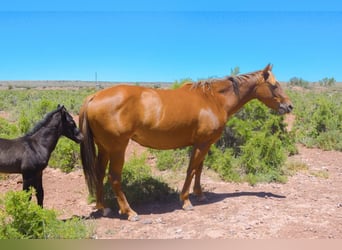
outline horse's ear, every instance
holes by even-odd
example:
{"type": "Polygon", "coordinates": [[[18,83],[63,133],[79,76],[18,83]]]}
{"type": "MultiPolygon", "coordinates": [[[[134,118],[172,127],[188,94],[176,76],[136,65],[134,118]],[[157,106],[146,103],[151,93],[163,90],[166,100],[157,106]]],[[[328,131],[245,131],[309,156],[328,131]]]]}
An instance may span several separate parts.
{"type": "Polygon", "coordinates": [[[272,69],[273,65],[269,63],[263,70],[263,75],[265,80],[267,80],[269,76],[269,72],[273,70],[272,69]]]}
{"type": "Polygon", "coordinates": [[[263,72],[265,73],[269,71],[272,71],[273,65],[269,63],[264,69],[263,72]]]}
{"type": "Polygon", "coordinates": [[[61,110],[65,109],[64,105],[62,105],[58,104],[57,109],[58,110],[60,111],[61,110]]]}

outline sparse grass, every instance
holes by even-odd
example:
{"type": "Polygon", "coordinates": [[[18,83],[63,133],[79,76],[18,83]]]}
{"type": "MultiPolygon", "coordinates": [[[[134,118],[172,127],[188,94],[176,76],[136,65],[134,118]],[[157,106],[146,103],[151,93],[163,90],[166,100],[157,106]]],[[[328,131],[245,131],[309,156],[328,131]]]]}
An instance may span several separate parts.
{"type": "Polygon", "coordinates": [[[284,172],[288,175],[292,176],[298,172],[303,171],[303,172],[307,172],[309,168],[308,167],[304,162],[296,160],[288,160],[285,165],[284,168],[284,172]]]}
{"type": "Polygon", "coordinates": [[[316,171],[309,171],[309,174],[315,177],[324,179],[328,179],[329,177],[329,173],[325,170],[318,170],[316,171]]]}

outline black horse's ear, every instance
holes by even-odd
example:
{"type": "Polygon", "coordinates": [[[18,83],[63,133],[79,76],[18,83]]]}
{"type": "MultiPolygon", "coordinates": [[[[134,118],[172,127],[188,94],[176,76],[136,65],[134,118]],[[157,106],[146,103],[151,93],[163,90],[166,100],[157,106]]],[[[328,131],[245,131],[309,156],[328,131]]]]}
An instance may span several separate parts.
{"type": "Polygon", "coordinates": [[[64,105],[62,105],[58,104],[57,106],[57,110],[58,108],[59,110],[64,108],[64,105]]]}

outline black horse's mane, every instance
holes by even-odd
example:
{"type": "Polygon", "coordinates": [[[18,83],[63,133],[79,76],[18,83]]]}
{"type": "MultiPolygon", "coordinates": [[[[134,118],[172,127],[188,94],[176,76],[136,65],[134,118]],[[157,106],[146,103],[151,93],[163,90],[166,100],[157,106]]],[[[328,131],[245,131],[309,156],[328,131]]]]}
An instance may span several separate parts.
{"type": "Polygon", "coordinates": [[[57,109],[46,114],[44,118],[40,121],[28,132],[27,132],[25,136],[31,136],[41,129],[44,125],[52,119],[53,115],[61,110],[61,107],[58,107],[57,109]]]}

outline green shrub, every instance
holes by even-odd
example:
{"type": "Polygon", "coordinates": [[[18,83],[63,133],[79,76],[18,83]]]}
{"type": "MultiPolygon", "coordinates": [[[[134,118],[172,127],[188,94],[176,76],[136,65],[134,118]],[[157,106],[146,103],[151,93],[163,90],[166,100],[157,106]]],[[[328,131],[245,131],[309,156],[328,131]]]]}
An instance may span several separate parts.
{"type": "Polygon", "coordinates": [[[292,77],[289,81],[289,86],[299,86],[304,88],[308,88],[309,86],[309,82],[301,78],[296,77],[292,77]]]}
{"type": "Polygon", "coordinates": [[[312,92],[306,93],[296,93],[292,92],[291,97],[296,107],[294,111],[296,116],[296,120],[294,128],[296,132],[296,137],[297,141],[309,147],[318,147],[327,150],[338,150],[342,151],[341,141],[342,135],[342,93],[340,92],[331,93],[327,92],[321,93],[312,92]]]}
{"type": "Polygon", "coordinates": [[[37,123],[45,117],[45,115],[53,110],[55,110],[58,104],[53,102],[49,100],[43,99],[42,101],[36,102],[33,103],[31,108],[29,109],[23,109],[20,114],[18,123],[21,133],[26,133],[30,131],[37,123]]]}
{"type": "Polygon", "coordinates": [[[64,137],[61,137],[59,140],[57,145],[55,149],[52,153],[49,162],[49,166],[54,168],[58,168],[62,170],[64,172],[70,172],[76,167],[81,165],[80,159],[79,144],[78,144],[71,140],[64,137]]]}
{"type": "Polygon", "coordinates": [[[212,146],[209,153],[204,162],[205,166],[208,166],[219,174],[222,179],[226,181],[230,181],[239,182],[242,180],[241,175],[242,177],[241,172],[239,168],[237,168],[236,160],[234,156],[233,149],[229,148],[226,149],[222,151],[222,150],[218,148],[214,145],[212,145],[212,146]]]}
{"type": "Polygon", "coordinates": [[[189,153],[190,148],[189,147],[187,148],[171,150],[152,150],[151,148],[150,152],[156,157],[156,167],[161,171],[167,170],[169,169],[176,170],[184,166],[188,166],[190,151],[189,153]]]}
{"type": "Polygon", "coordinates": [[[79,218],[74,218],[64,221],[57,219],[57,215],[55,211],[42,208],[33,202],[29,201],[30,194],[31,196],[33,191],[27,192],[22,191],[18,192],[11,191],[6,194],[4,199],[0,199],[0,239],[79,239],[90,238],[92,234],[91,227],[79,218]]]}
{"type": "Polygon", "coordinates": [[[336,84],[336,80],[333,77],[331,78],[326,77],[324,78],[320,80],[319,79],[319,84],[320,86],[329,87],[333,86],[336,84]]]}
{"type": "Polygon", "coordinates": [[[282,172],[282,167],[285,162],[286,158],[286,153],[284,148],[280,140],[275,136],[267,136],[264,132],[259,132],[242,147],[242,152],[240,160],[241,164],[250,179],[253,174],[258,180],[267,182],[274,181],[281,181],[280,177],[283,173],[282,172]]]}
{"type": "MultiPolygon", "coordinates": [[[[146,153],[140,156],[134,156],[129,160],[125,164],[122,173],[122,189],[125,194],[128,201],[131,205],[141,204],[146,202],[160,200],[164,200],[171,196],[175,197],[176,192],[160,179],[152,177],[151,167],[146,163],[147,159],[146,153]]],[[[118,206],[112,188],[111,184],[109,180],[105,181],[104,194],[105,202],[109,207],[114,208],[118,208],[118,206]]]]}
{"type": "Polygon", "coordinates": [[[237,113],[227,122],[227,126],[221,138],[216,144],[216,148],[212,148],[210,153],[206,162],[208,166],[216,171],[226,180],[239,181],[246,180],[253,185],[256,182],[284,181],[284,174],[282,167],[286,161],[287,155],[296,153],[297,151],[292,133],[288,133],[285,128],[284,117],[278,115],[261,103],[257,101],[252,101],[244,106],[244,108],[237,113]]]}
{"type": "Polygon", "coordinates": [[[14,124],[9,122],[3,118],[0,117],[0,138],[13,139],[18,137],[20,133],[19,132],[18,127],[14,124]]]}

